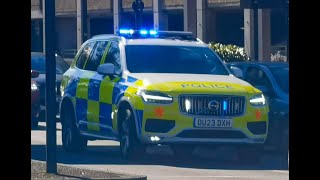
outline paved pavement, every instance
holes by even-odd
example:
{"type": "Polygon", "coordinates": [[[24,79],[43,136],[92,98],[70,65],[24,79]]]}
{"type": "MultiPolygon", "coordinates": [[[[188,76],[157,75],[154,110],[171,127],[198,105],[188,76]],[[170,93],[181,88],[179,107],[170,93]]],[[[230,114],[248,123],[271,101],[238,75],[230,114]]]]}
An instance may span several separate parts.
{"type": "MultiPolygon", "coordinates": [[[[82,167],[94,170],[99,170],[130,174],[135,175],[146,175],[148,179],[156,180],[165,179],[247,179],[255,179],[259,180],[270,179],[276,180],[289,179],[289,170],[281,170],[279,157],[271,154],[266,154],[260,164],[248,165],[233,160],[232,153],[227,150],[214,151],[206,149],[200,149],[196,150],[195,155],[185,160],[179,160],[175,159],[170,148],[165,147],[147,148],[148,154],[140,160],[133,163],[121,160],[119,150],[119,142],[103,140],[97,141],[90,141],[86,151],[79,153],[68,153],[63,150],[61,144],[61,125],[57,122],[57,157],[59,163],[65,164],[78,167],[82,167]],[[216,157],[206,158],[200,158],[200,156],[207,156],[210,154],[216,157]]],[[[32,130],[31,135],[31,159],[45,161],[45,143],[46,139],[45,128],[45,123],[41,121],[39,128],[32,130]]]]}

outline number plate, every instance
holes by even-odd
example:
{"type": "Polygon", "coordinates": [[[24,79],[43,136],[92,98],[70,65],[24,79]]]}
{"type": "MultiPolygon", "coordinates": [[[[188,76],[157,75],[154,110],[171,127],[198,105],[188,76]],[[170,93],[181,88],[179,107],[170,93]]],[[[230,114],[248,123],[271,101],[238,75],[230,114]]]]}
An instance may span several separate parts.
{"type": "Polygon", "coordinates": [[[195,118],[194,121],[194,127],[198,127],[211,128],[232,128],[232,119],[215,118],[195,118]]]}

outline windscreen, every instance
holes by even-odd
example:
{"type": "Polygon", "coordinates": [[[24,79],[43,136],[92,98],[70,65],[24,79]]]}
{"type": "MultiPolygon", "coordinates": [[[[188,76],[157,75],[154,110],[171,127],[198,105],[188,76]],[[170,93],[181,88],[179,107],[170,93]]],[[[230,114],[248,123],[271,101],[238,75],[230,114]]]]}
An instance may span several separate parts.
{"type": "Polygon", "coordinates": [[[196,74],[204,74],[225,75],[229,75],[229,73],[218,57],[210,48],[204,47],[178,46],[170,46],[148,45],[127,45],[125,50],[126,52],[127,69],[132,73],[173,73],[196,74]]]}

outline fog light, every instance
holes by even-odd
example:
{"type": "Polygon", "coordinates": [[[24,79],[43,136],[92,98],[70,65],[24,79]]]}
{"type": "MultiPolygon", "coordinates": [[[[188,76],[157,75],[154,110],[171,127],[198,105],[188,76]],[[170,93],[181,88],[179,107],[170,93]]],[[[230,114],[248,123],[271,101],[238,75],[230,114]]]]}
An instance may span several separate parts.
{"type": "Polygon", "coordinates": [[[157,136],[151,136],[150,140],[151,138],[151,141],[159,141],[161,139],[157,136]]]}

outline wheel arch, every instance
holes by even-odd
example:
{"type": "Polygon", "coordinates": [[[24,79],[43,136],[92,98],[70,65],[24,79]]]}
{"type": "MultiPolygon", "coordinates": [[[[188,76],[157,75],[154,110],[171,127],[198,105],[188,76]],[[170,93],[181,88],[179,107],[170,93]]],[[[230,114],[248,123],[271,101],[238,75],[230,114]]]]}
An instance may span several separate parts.
{"type": "Polygon", "coordinates": [[[60,104],[60,114],[61,124],[64,123],[63,113],[68,110],[70,111],[71,109],[74,114],[75,119],[74,117],[74,119],[77,126],[76,116],[76,112],[74,106],[74,104],[72,100],[72,97],[68,96],[67,96],[63,97],[63,98],[60,104]]]}
{"type": "MultiPolygon", "coordinates": [[[[128,98],[124,96],[125,97],[123,97],[119,100],[118,107],[119,112],[118,110],[119,113],[120,109],[125,108],[129,108],[131,109],[134,116],[134,121],[135,121],[134,123],[135,125],[137,138],[140,139],[139,136],[140,135],[138,129],[139,128],[140,128],[138,124],[137,117],[138,119],[136,111],[133,105],[129,99],[130,98],[128,98]]],[[[121,118],[118,117],[120,117],[118,113],[117,116],[117,129],[120,135],[120,130],[121,118]]]]}

